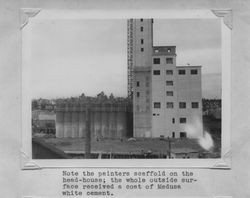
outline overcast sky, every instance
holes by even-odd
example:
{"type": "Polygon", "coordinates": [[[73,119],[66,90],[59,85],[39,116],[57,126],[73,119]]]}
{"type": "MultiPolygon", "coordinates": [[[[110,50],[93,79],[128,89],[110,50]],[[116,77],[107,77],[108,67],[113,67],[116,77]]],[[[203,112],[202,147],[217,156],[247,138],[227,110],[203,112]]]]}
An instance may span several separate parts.
{"type": "MultiPolygon", "coordinates": [[[[112,93],[116,96],[126,96],[127,92],[127,28],[126,20],[118,19],[108,20],[38,20],[34,23],[31,36],[32,50],[32,56],[31,60],[32,68],[32,80],[31,84],[32,94],[32,98],[49,98],[79,96],[82,93],[93,96],[102,91],[108,94],[112,93]]],[[[154,45],[175,45],[177,49],[177,65],[185,65],[188,63],[192,65],[202,65],[203,78],[202,76],[203,97],[212,98],[220,98],[221,92],[221,52],[221,37],[219,20],[212,19],[202,20],[172,20],[160,19],[154,21],[154,45]]]]}

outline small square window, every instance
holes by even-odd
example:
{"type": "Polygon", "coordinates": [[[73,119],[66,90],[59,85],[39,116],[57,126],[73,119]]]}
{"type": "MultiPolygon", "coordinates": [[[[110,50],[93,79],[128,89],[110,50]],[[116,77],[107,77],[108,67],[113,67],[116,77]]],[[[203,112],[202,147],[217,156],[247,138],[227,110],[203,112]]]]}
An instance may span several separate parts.
{"type": "Polygon", "coordinates": [[[171,51],[170,47],[169,49],[168,47],[167,52],[170,53],[171,51]]]}
{"type": "Polygon", "coordinates": [[[173,81],[166,81],[166,85],[169,86],[173,86],[173,81]]]}
{"type": "Polygon", "coordinates": [[[140,97],[140,92],[137,92],[137,97],[140,97]]]}
{"type": "Polygon", "coordinates": [[[153,74],[156,75],[160,75],[160,70],[153,70],[153,74]]]}
{"type": "Polygon", "coordinates": [[[178,74],[181,75],[185,75],[185,70],[178,70],[178,74]]]}
{"type": "Polygon", "coordinates": [[[141,39],[141,44],[144,44],[144,39],[141,39]]]}
{"type": "Polygon", "coordinates": [[[141,48],[141,52],[145,51],[144,50],[144,48],[141,48]]]}
{"type": "Polygon", "coordinates": [[[187,136],[186,132],[180,132],[180,138],[186,138],[187,136]]]}
{"type": "Polygon", "coordinates": [[[143,27],[140,28],[141,32],[143,32],[143,27]]]}
{"type": "Polygon", "coordinates": [[[199,103],[197,102],[192,102],[191,104],[192,108],[199,108],[199,103]]]}
{"type": "Polygon", "coordinates": [[[143,19],[140,19],[141,22],[143,22],[143,19]]]}
{"type": "Polygon", "coordinates": [[[198,70],[197,69],[193,69],[190,71],[191,75],[197,75],[198,74],[198,70]]]}
{"type": "Polygon", "coordinates": [[[166,70],[166,75],[173,75],[173,70],[166,70]]]}
{"type": "Polygon", "coordinates": [[[179,104],[179,108],[182,109],[186,108],[186,102],[180,102],[179,104]]]}
{"type": "Polygon", "coordinates": [[[154,102],[154,108],[161,108],[161,103],[159,102],[154,102]]]}
{"type": "Polygon", "coordinates": [[[138,80],[136,84],[138,88],[140,86],[140,82],[138,80]]]}
{"type": "Polygon", "coordinates": [[[168,96],[173,96],[173,91],[167,91],[166,94],[168,96]]]}
{"type": "Polygon", "coordinates": [[[172,108],[170,109],[174,108],[174,103],[172,102],[167,102],[166,107],[168,108],[172,108]]]}
{"type": "Polygon", "coordinates": [[[160,64],[160,58],[154,58],[153,60],[153,64],[160,64]]]}
{"type": "Polygon", "coordinates": [[[169,64],[173,64],[173,58],[166,58],[166,63],[169,64]]]}
{"type": "Polygon", "coordinates": [[[186,123],[187,122],[186,118],[180,118],[180,123],[186,123]]]}

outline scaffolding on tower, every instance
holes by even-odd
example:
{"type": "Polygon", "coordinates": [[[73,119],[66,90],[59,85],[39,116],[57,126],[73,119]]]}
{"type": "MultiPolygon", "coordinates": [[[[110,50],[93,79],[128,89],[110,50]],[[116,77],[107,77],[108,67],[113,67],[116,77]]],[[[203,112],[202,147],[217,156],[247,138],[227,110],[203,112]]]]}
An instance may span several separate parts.
{"type": "Polygon", "coordinates": [[[133,19],[128,19],[127,22],[127,83],[128,81],[127,90],[127,94],[129,98],[132,98],[133,92],[133,57],[133,49],[134,45],[133,34],[133,19]]]}

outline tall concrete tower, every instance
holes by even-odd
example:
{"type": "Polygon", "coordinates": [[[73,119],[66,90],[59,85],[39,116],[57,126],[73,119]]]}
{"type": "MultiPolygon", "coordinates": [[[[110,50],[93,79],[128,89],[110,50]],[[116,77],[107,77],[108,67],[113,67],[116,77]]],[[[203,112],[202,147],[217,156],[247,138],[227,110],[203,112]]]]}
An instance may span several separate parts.
{"type": "Polygon", "coordinates": [[[153,34],[153,20],[151,19],[128,19],[127,24],[127,34],[128,38],[127,39],[128,43],[127,47],[127,51],[128,74],[128,96],[132,96],[133,90],[133,85],[132,87],[133,79],[133,71],[135,67],[148,67],[152,65],[152,61],[151,56],[152,58],[153,34]]]}
{"type": "Polygon", "coordinates": [[[153,19],[129,19],[128,22],[128,96],[133,98],[133,117],[134,127],[133,129],[135,137],[152,137],[151,126],[151,91],[151,68],[152,64],[153,42],[153,19]]]}

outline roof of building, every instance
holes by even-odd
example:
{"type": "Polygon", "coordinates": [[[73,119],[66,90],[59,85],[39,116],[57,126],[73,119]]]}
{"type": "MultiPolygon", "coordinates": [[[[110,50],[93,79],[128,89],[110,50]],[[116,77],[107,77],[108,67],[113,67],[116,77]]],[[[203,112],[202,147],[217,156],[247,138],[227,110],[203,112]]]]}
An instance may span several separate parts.
{"type": "Polygon", "coordinates": [[[200,65],[187,65],[183,66],[177,66],[175,67],[182,68],[190,68],[193,67],[191,68],[198,67],[203,67],[200,65]]]}
{"type": "Polygon", "coordinates": [[[176,55],[176,46],[153,46],[153,55],[176,55]]]}

